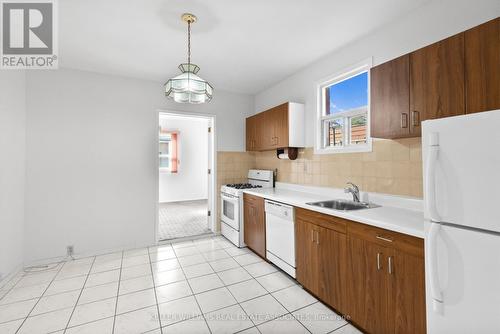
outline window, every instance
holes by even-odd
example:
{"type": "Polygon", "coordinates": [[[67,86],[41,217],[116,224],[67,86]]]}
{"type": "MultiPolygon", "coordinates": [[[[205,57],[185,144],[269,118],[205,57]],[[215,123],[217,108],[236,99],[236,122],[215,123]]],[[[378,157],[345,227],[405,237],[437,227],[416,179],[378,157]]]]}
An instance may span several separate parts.
{"type": "Polygon", "coordinates": [[[316,147],[316,153],[331,153],[371,151],[371,140],[369,136],[369,65],[363,65],[325,82],[318,85],[318,113],[316,147]]]}
{"type": "Polygon", "coordinates": [[[178,173],[178,167],[179,163],[178,158],[178,149],[179,133],[171,131],[165,131],[160,128],[159,143],[159,168],[161,172],[174,173],[178,173]]]}

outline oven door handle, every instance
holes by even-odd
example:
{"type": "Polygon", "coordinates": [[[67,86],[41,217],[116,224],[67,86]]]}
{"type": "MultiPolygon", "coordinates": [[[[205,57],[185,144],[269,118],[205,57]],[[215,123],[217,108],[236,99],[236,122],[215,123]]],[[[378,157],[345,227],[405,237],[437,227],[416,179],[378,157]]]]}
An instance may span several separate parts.
{"type": "Polygon", "coordinates": [[[237,202],[239,198],[240,197],[230,195],[222,194],[221,193],[221,197],[223,200],[227,200],[233,202],[237,202]]]}

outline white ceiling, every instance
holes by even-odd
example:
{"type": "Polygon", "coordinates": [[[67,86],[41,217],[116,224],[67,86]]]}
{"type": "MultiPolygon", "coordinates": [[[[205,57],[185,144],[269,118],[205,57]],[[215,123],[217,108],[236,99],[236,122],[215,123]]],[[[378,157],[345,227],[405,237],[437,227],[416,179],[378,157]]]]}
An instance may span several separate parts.
{"type": "Polygon", "coordinates": [[[256,93],[287,77],[317,59],[422,5],[426,0],[209,0],[63,0],[59,3],[59,44],[60,66],[65,67],[126,76],[165,82],[168,78],[178,74],[177,64],[186,61],[186,25],[179,19],[182,12],[193,12],[200,20],[192,27],[192,61],[201,67],[200,76],[211,82],[215,89],[252,94],[256,93]]]}

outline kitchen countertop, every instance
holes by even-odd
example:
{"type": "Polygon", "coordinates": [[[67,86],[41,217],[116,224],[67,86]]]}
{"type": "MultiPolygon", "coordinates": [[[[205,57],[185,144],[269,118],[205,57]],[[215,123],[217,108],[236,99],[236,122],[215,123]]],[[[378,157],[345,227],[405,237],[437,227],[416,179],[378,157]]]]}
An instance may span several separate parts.
{"type": "MultiPolygon", "coordinates": [[[[313,206],[305,203],[343,198],[338,196],[334,197],[329,196],[288,189],[278,188],[258,188],[256,189],[247,189],[243,192],[278,202],[326,214],[385,229],[421,238],[424,238],[424,216],[422,211],[401,207],[384,205],[380,207],[367,209],[348,211],[341,211],[313,206]]],[[[374,199],[373,204],[379,204],[374,199]]]]}

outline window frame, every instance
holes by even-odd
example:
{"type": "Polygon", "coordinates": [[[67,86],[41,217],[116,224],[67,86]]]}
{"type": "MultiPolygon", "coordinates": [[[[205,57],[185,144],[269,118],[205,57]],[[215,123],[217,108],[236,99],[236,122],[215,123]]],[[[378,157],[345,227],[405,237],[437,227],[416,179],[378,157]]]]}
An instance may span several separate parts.
{"type": "Polygon", "coordinates": [[[372,139],[370,133],[370,69],[372,66],[372,59],[370,58],[360,62],[322,80],[318,81],[315,86],[317,101],[315,125],[316,126],[314,152],[316,154],[334,154],[343,153],[368,152],[372,152],[372,139]],[[367,72],[367,103],[366,112],[363,107],[329,115],[323,115],[323,111],[326,110],[324,95],[324,88],[349,79],[364,72],[367,72]],[[343,119],[343,142],[342,146],[336,147],[326,147],[326,136],[327,130],[324,126],[325,121],[336,119],[343,119]],[[358,144],[350,145],[351,129],[350,119],[353,117],[366,114],[367,119],[366,130],[366,144],[358,144]]]}
{"type": "Polygon", "coordinates": [[[158,168],[160,173],[165,174],[178,174],[180,166],[180,145],[179,136],[180,132],[177,130],[169,130],[160,128],[159,141],[158,141],[160,145],[163,141],[161,139],[161,134],[170,134],[170,135],[174,134],[177,136],[176,143],[176,153],[177,167],[175,171],[172,170],[172,159],[173,161],[172,153],[172,141],[168,141],[169,150],[169,154],[163,154],[159,153],[158,156],[159,160],[158,161],[158,168]],[[166,157],[169,161],[169,167],[160,167],[161,159],[166,157]]]}

